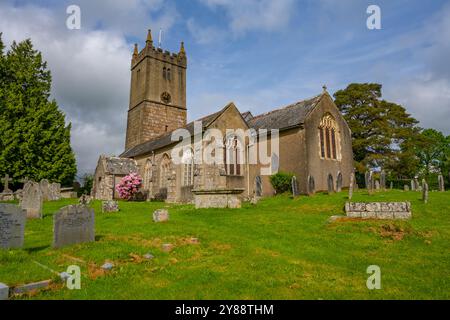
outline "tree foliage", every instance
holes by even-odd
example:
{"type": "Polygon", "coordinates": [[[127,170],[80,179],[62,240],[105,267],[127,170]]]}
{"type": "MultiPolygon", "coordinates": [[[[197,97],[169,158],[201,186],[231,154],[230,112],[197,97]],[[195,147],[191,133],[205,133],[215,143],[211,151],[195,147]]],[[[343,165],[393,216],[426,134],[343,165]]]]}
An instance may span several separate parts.
{"type": "Polygon", "coordinates": [[[334,95],[336,104],[342,113],[352,131],[353,149],[356,168],[359,172],[363,172],[368,168],[382,167],[388,169],[397,170],[399,162],[402,161],[402,145],[407,141],[414,138],[418,133],[419,129],[416,125],[418,121],[409,115],[401,105],[391,102],[382,99],[381,84],[371,83],[359,84],[355,83],[350,85],[345,89],[337,91],[334,95]]]}
{"type": "Polygon", "coordinates": [[[34,50],[30,40],[12,44],[11,48],[5,55],[3,51],[4,47],[0,38],[0,175],[9,174],[15,182],[24,177],[36,180],[44,179],[69,185],[71,184],[76,172],[76,166],[75,157],[70,144],[70,135],[71,125],[65,125],[65,116],[59,109],[55,100],[50,100],[51,82],[51,74],[40,52],[34,50]]]}

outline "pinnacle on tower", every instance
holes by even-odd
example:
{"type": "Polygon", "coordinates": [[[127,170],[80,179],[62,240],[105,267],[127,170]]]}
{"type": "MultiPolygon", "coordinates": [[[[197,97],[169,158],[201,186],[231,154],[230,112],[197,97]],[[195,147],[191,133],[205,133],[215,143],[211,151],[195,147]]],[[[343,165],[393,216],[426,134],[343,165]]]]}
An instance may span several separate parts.
{"type": "Polygon", "coordinates": [[[181,45],[179,55],[181,56],[185,56],[186,54],[184,46],[184,42],[181,42],[181,45]]]}
{"type": "Polygon", "coordinates": [[[139,44],[135,43],[133,55],[133,57],[137,57],[139,53],[138,50],[138,45],[139,44]]]}
{"type": "Polygon", "coordinates": [[[150,30],[149,28],[147,37],[146,42],[147,46],[152,46],[153,44],[151,29],[150,30]]]}

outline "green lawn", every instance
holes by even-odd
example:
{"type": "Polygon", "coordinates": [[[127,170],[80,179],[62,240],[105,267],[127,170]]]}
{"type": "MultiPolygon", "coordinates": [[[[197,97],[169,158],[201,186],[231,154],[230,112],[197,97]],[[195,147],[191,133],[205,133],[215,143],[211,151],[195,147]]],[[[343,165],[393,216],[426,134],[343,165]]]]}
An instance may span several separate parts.
{"type": "Polygon", "coordinates": [[[196,210],[191,206],[169,206],[170,222],[157,224],[152,222],[152,211],[167,205],[160,203],[136,203],[120,202],[120,213],[102,214],[99,201],[93,204],[96,214],[96,242],[68,247],[57,250],[52,249],[52,214],[61,207],[77,201],[71,200],[44,203],[44,220],[27,221],[24,250],[0,251],[0,282],[12,285],[55,278],[54,274],[38,265],[35,261],[59,272],[65,271],[69,265],[80,265],[82,272],[82,290],[70,290],[58,284],[49,290],[15,298],[52,299],[450,299],[450,193],[430,192],[428,205],[422,203],[418,192],[391,191],[370,196],[362,190],[354,195],[354,201],[408,200],[412,203],[413,217],[411,221],[347,221],[330,224],[326,221],[332,215],[343,214],[346,192],[330,195],[318,194],[312,197],[303,196],[292,199],[286,195],[262,200],[255,206],[246,203],[240,210],[208,209],[196,210]],[[381,269],[383,287],[379,290],[368,290],[366,286],[368,265],[378,265],[381,269]],[[100,267],[105,261],[112,261],[116,266],[111,272],[103,273],[100,267]],[[162,243],[174,243],[174,250],[168,253],[161,251],[162,243]],[[140,258],[149,251],[156,257],[151,262],[140,258]],[[191,237],[199,238],[199,245],[188,242],[191,237]]]}

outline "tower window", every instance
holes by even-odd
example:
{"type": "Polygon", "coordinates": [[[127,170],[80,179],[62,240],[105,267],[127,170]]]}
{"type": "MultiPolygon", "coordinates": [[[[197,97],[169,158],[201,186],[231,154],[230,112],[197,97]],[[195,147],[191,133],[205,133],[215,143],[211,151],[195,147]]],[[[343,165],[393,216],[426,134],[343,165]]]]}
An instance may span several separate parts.
{"type": "Polygon", "coordinates": [[[166,81],[167,77],[167,71],[165,67],[163,69],[163,79],[165,79],[166,81]]]}
{"type": "Polygon", "coordinates": [[[171,70],[169,67],[167,70],[167,80],[170,81],[171,81],[171,70]]]}

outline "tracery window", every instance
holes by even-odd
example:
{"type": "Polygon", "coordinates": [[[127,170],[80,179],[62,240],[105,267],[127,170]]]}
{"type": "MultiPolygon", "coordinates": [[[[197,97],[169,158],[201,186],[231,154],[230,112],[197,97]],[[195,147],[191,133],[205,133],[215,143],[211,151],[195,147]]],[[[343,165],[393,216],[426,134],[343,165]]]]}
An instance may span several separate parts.
{"type": "Polygon", "coordinates": [[[319,130],[320,154],[321,158],[337,160],[339,157],[339,133],[338,129],[337,124],[334,118],[331,114],[328,113],[323,116],[318,129],[319,130]]]}
{"type": "Polygon", "coordinates": [[[185,153],[184,152],[182,157],[183,179],[183,186],[192,186],[194,181],[194,157],[192,149],[188,149],[185,153]]]}
{"type": "Polygon", "coordinates": [[[224,158],[225,169],[227,175],[241,175],[241,168],[243,161],[243,151],[242,144],[236,135],[230,135],[225,139],[224,158]]]}
{"type": "Polygon", "coordinates": [[[168,186],[168,180],[170,176],[170,159],[167,154],[164,154],[161,162],[160,169],[160,188],[164,188],[168,186]]]}

